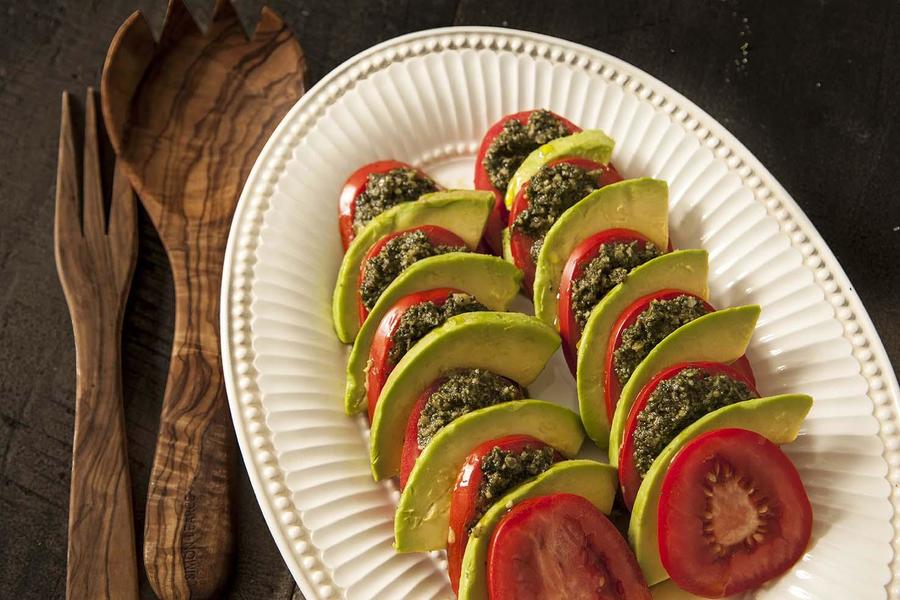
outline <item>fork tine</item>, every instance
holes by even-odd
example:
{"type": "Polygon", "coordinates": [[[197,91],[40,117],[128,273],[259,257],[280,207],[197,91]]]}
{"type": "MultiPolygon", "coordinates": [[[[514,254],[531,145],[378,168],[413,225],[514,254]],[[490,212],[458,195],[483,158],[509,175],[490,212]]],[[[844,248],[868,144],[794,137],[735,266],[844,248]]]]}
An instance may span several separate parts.
{"type": "Polygon", "coordinates": [[[97,237],[105,234],[104,203],[98,139],[96,102],[93,88],[88,88],[86,99],[85,127],[83,153],[83,230],[86,238],[97,237]]]}
{"type": "Polygon", "coordinates": [[[71,99],[67,91],[62,93],[61,114],[55,207],[55,220],[54,224],[56,243],[58,252],[65,237],[81,237],[81,227],[78,206],[79,200],[75,145],[71,114],[71,99]]]}
{"type": "Polygon", "coordinates": [[[180,38],[192,35],[200,34],[200,29],[193,17],[182,0],[169,0],[162,31],[159,41],[160,47],[167,47],[177,42],[180,38]]]}
{"type": "MultiPolygon", "coordinates": [[[[117,163],[114,170],[108,234],[115,255],[121,259],[113,262],[116,271],[117,281],[122,281],[122,277],[130,278],[137,255],[137,225],[136,200],[129,181],[122,167],[117,163]]],[[[123,287],[128,282],[122,282],[123,287]]]]}

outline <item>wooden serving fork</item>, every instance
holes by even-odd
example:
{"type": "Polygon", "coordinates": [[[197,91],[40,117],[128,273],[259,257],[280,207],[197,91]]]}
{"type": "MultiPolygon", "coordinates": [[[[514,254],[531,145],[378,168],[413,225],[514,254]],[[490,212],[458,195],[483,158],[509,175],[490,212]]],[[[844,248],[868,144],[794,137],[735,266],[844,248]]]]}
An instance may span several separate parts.
{"type": "Polygon", "coordinates": [[[138,595],[137,567],[121,380],[120,342],[123,317],[137,254],[136,202],[125,174],[117,167],[114,172],[108,226],[105,216],[94,92],[87,90],[83,158],[82,190],[80,194],[70,97],[63,93],[56,196],[55,231],[55,250],[58,273],[70,311],[76,348],[76,399],[68,535],[67,598],[137,599],[138,595]],[[79,209],[79,196],[84,207],[79,209]]]}
{"type": "Polygon", "coordinates": [[[215,597],[227,580],[233,546],[232,490],[236,465],[234,438],[224,385],[220,347],[219,298],[225,248],[235,205],[253,163],[272,131],[305,90],[305,59],[298,43],[280,19],[267,7],[249,40],[229,1],[217,0],[208,31],[201,30],[180,0],[170,0],[160,39],[156,41],[140,11],[134,13],[121,25],[108,50],[101,83],[103,113],[112,144],[133,186],[158,231],[172,267],[177,303],[172,353],[148,495],[144,540],[144,562],[152,588],[162,599],[215,597]]]}

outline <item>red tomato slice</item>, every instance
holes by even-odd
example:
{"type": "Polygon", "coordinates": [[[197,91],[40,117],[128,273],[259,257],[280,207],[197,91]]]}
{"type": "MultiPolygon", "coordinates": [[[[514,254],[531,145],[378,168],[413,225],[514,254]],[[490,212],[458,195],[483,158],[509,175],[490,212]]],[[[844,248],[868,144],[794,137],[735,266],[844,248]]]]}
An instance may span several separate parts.
{"type": "MultiPolygon", "coordinates": [[[[475,448],[468,456],[461,469],[451,496],[449,522],[450,530],[447,549],[449,575],[454,592],[458,592],[462,561],[469,536],[468,532],[476,511],[476,500],[482,479],[481,460],[495,447],[512,452],[519,452],[527,448],[542,448],[548,445],[542,441],[528,435],[512,435],[506,437],[486,442],[475,448]]],[[[561,455],[557,454],[554,462],[561,460],[561,455]]]]}
{"type": "Polygon", "coordinates": [[[638,471],[633,459],[634,445],[634,433],[637,423],[637,417],[645,408],[652,393],[661,382],[674,377],[683,370],[690,368],[697,368],[709,374],[723,374],[736,381],[744,383],[758,396],[754,383],[738,370],[728,364],[709,362],[690,362],[675,365],[657,374],[642,388],[635,401],[628,416],[623,433],[623,438],[619,458],[619,478],[625,504],[631,509],[642,481],[642,477],[638,471]]]}
{"type": "Polygon", "coordinates": [[[418,421],[421,413],[429,397],[434,393],[445,379],[441,378],[429,385],[419,396],[409,416],[403,442],[401,457],[401,464],[399,476],[399,485],[401,492],[405,486],[411,471],[422,449],[418,444],[418,421]]]}
{"type": "MultiPolygon", "coordinates": [[[[431,225],[425,225],[392,233],[383,237],[371,247],[365,256],[361,264],[359,281],[364,280],[366,265],[370,259],[380,253],[386,244],[391,240],[401,235],[416,231],[422,231],[434,246],[440,246],[438,245],[466,247],[465,242],[458,236],[454,233],[442,227],[431,225]]],[[[368,316],[368,310],[363,303],[361,298],[358,297],[359,323],[362,324],[368,316]]]]}
{"type": "Polygon", "coordinates": [[[582,331],[576,320],[572,304],[572,284],[581,277],[588,264],[598,255],[601,245],[605,244],[637,241],[642,247],[649,242],[647,238],[636,231],[618,228],[599,232],[585,240],[575,248],[566,263],[561,277],[558,300],[558,319],[564,354],[571,373],[576,375],[577,357],[577,345],[580,340],[582,331]]]}
{"type": "MultiPolygon", "coordinates": [[[[506,190],[500,190],[494,187],[482,163],[486,154],[494,140],[502,131],[505,123],[510,120],[516,120],[525,125],[533,110],[527,110],[505,116],[492,125],[484,135],[475,162],[474,187],[479,190],[491,191],[495,197],[495,204],[485,229],[484,240],[494,255],[502,256],[502,230],[506,226],[508,215],[504,198],[506,190]]],[[[581,128],[556,113],[551,113],[555,119],[562,123],[570,133],[580,132],[581,128]]]]}
{"type": "MultiPolygon", "coordinates": [[[[519,231],[514,225],[515,220],[520,213],[528,208],[529,202],[527,194],[528,181],[519,190],[514,200],[509,214],[510,244],[510,250],[514,264],[523,272],[523,289],[529,297],[533,295],[533,288],[536,266],[530,252],[535,240],[529,236],[519,231]]],[[[563,163],[571,164],[589,171],[600,171],[598,178],[598,183],[601,187],[623,179],[611,164],[603,165],[586,159],[575,157],[565,157],[549,162],[548,167],[563,163]]]]}
{"type": "Polygon", "coordinates": [[[677,585],[688,592],[710,598],[729,596],[751,590],[784,573],[801,558],[809,543],[812,525],[812,509],[798,472],[790,460],[777,445],[757,433],[741,429],[719,429],[702,434],[687,444],[676,456],[669,467],[662,485],[658,513],[660,555],[663,566],[677,585]]]}
{"type": "MultiPolygon", "coordinates": [[[[410,164],[394,160],[383,160],[366,164],[352,173],[345,182],[339,198],[339,225],[344,252],[355,236],[353,222],[355,211],[355,203],[358,196],[365,191],[368,175],[376,173],[385,173],[397,168],[414,169],[410,164]]],[[[428,175],[419,169],[415,169],[422,178],[431,179],[428,175]]]]}
{"type": "MultiPolygon", "coordinates": [[[[637,319],[647,308],[653,300],[667,300],[682,295],[695,296],[711,312],[716,310],[714,306],[698,297],[685,291],[674,289],[666,289],[643,296],[635,301],[622,312],[612,327],[608,343],[605,364],[605,378],[604,383],[606,408],[608,419],[612,420],[622,387],[614,373],[614,354],[621,344],[622,336],[625,330],[635,323],[637,319]]],[[[747,356],[742,356],[731,365],[755,387],[755,378],[747,356]]]]}
{"type": "Polygon", "coordinates": [[[450,296],[461,291],[454,288],[438,288],[411,294],[400,299],[391,307],[382,319],[374,336],[370,348],[366,385],[367,391],[369,422],[373,419],[375,407],[381,391],[394,366],[389,363],[389,356],[393,346],[393,336],[400,324],[401,319],[406,310],[416,305],[426,302],[431,302],[438,306],[442,306],[450,296]]]}
{"type": "Polygon", "coordinates": [[[528,499],[517,504],[504,516],[493,532],[488,550],[487,579],[490,600],[544,600],[550,598],[573,600],[651,600],[651,594],[635,558],[623,537],[607,517],[584,497],[560,493],[528,499]]]}

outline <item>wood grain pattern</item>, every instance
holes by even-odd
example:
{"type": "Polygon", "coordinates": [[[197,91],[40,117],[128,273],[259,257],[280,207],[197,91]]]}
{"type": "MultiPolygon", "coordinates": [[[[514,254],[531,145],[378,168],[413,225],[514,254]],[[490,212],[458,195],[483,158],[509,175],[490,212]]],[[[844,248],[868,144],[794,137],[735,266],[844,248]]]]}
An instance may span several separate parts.
{"type": "Polygon", "coordinates": [[[235,462],[235,448],[222,375],[219,334],[219,295],[222,262],[232,215],[244,181],[269,134],[305,89],[305,63],[299,44],[277,16],[265,7],[254,35],[248,39],[229,1],[217,1],[208,32],[202,32],[180,0],[171,0],[159,42],[155,42],[140,12],[132,15],[119,30],[109,49],[102,79],[104,115],[115,150],[165,246],[175,281],[176,320],[172,352],[148,497],[144,537],[144,561],[150,583],[161,598],[211,598],[221,592],[227,580],[233,547],[232,496],[235,462]]]}
{"type": "Polygon", "coordinates": [[[137,569],[122,394],[120,344],[124,311],[137,256],[137,230],[135,198],[121,169],[115,169],[108,232],[105,217],[94,93],[88,90],[84,137],[82,211],[79,211],[79,182],[70,98],[63,94],[56,200],[55,244],[58,272],[70,311],[75,339],[77,381],[68,534],[68,554],[66,596],[71,599],[132,599],[138,597],[137,569]]]}

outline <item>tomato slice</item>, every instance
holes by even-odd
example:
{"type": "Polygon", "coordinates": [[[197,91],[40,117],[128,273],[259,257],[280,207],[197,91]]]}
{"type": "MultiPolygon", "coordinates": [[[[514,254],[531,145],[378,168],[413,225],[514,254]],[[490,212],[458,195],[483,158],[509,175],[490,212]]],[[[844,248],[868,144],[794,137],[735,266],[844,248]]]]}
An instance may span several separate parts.
{"type": "MultiPolygon", "coordinates": [[[[529,186],[527,181],[519,190],[513,202],[509,215],[508,223],[510,231],[510,252],[514,263],[523,273],[523,288],[528,296],[532,296],[536,265],[530,252],[535,240],[514,226],[515,221],[519,214],[529,207],[529,201],[527,191],[529,186]]],[[[588,171],[600,171],[597,180],[600,187],[622,180],[622,178],[611,164],[603,165],[586,159],[575,157],[564,157],[548,163],[548,167],[563,163],[574,165],[588,171]]]]}
{"type": "Polygon", "coordinates": [[[796,468],[779,447],[758,433],[742,429],[719,429],[702,434],[683,447],[669,466],[662,485],[658,512],[660,556],[663,566],[677,585],[688,592],[710,598],[729,596],[751,590],[782,574],[800,559],[809,543],[812,525],[812,508],[796,468]]]}
{"type": "MultiPolygon", "coordinates": [[[[621,344],[623,334],[626,329],[635,323],[637,319],[648,307],[653,300],[667,300],[683,295],[696,297],[711,313],[716,310],[714,306],[695,295],[681,290],[673,289],[664,289],[639,298],[626,308],[618,317],[612,328],[608,343],[605,361],[604,397],[608,420],[612,421],[616,405],[621,394],[622,386],[614,372],[614,354],[621,344]]],[[[743,356],[732,363],[732,367],[751,383],[751,387],[755,388],[755,378],[747,356],[743,356]]]]}
{"type": "MultiPolygon", "coordinates": [[[[476,502],[482,479],[481,460],[496,447],[509,452],[520,452],[526,448],[543,448],[548,446],[541,440],[525,435],[513,435],[486,442],[476,447],[468,456],[461,469],[451,496],[449,523],[450,528],[447,549],[449,574],[453,591],[458,593],[458,586],[461,573],[461,566],[473,519],[476,513],[476,502]]],[[[562,456],[557,453],[554,462],[562,460],[562,456]]]]}
{"type": "Polygon", "coordinates": [[[372,421],[376,404],[383,386],[395,365],[390,364],[389,358],[393,345],[393,336],[400,324],[402,316],[409,308],[425,302],[431,302],[438,306],[442,306],[452,294],[463,293],[456,288],[437,288],[414,293],[406,296],[397,301],[384,315],[373,338],[370,348],[366,384],[367,392],[369,421],[372,421]]]}
{"type": "Polygon", "coordinates": [[[345,182],[339,198],[339,225],[344,252],[355,236],[353,221],[355,213],[355,205],[357,197],[366,190],[367,179],[370,174],[385,173],[398,168],[415,169],[421,177],[431,180],[429,176],[421,170],[417,169],[406,163],[394,160],[381,160],[364,165],[352,173],[345,182]]]}
{"type": "Polygon", "coordinates": [[[551,598],[562,598],[574,600],[651,600],[651,594],[633,554],[620,533],[606,516],[585,498],[577,495],[560,493],[528,499],[516,504],[503,518],[493,532],[489,546],[487,578],[490,600],[541,600],[551,598]]]}
{"type": "Polygon", "coordinates": [[[736,381],[744,383],[758,396],[754,383],[737,369],[727,364],[711,362],[689,362],[675,365],[657,374],[641,389],[628,416],[623,433],[623,437],[619,459],[619,478],[624,501],[630,510],[633,506],[642,478],[634,462],[634,433],[637,423],[637,417],[645,408],[652,393],[661,382],[674,377],[684,370],[690,368],[697,368],[709,374],[723,374],[736,381]]]}
{"type": "MultiPolygon", "coordinates": [[[[361,264],[359,282],[363,281],[366,267],[370,259],[379,254],[386,244],[391,240],[399,236],[416,231],[422,231],[434,246],[452,246],[467,247],[464,241],[453,232],[441,227],[432,225],[424,225],[392,233],[383,237],[371,247],[365,256],[361,264]]],[[[358,294],[358,308],[360,325],[364,322],[369,313],[358,294]]]]}
{"type": "Polygon", "coordinates": [[[577,322],[572,303],[572,286],[583,274],[586,267],[598,254],[602,244],[638,242],[642,247],[649,242],[648,238],[635,231],[619,228],[602,231],[586,239],[573,250],[564,267],[560,283],[558,303],[558,316],[564,354],[571,373],[576,375],[577,357],[577,345],[580,340],[582,329],[577,322]]]}
{"type": "MultiPolygon", "coordinates": [[[[536,109],[506,115],[492,125],[487,131],[482,139],[475,162],[474,185],[475,189],[490,191],[495,195],[494,207],[487,223],[483,239],[493,254],[502,256],[502,238],[501,233],[507,222],[508,216],[504,197],[507,190],[500,190],[494,187],[483,165],[484,158],[495,138],[501,133],[506,122],[513,119],[524,125],[530,116],[536,109]]],[[[563,124],[570,133],[580,132],[581,128],[559,115],[551,112],[554,118],[563,124]]]]}

